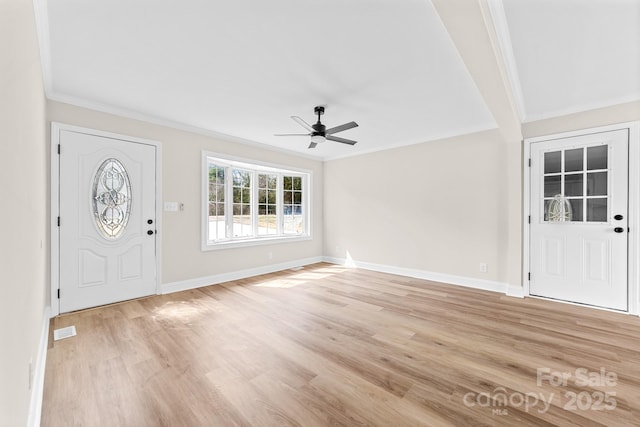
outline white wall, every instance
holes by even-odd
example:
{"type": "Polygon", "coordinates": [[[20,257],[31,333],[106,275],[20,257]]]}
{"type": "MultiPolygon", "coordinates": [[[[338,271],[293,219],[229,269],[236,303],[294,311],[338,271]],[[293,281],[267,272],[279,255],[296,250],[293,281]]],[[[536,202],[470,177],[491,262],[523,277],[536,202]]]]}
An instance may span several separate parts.
{"type": "Polygon", "coordinates": [[[357,261],[506,283],[506,267],[503,261],[507,240],[507,232],[504,226],[506,218],[506,147],[498,131],[488,131],[359,156],[330,161],[325,164],[325,255],[340,258],[350,258],[357,261]],[[488,273],[481,273],[478,266],[482,262],[488,264],[488,273]]]}
{"type": "Polygon", "coordinates": [[[239,143],[231,142],[155,124],[144,122],[58,102],[48,101],[48,120],[84,127],[154,140],[161,142],[163,159],[162,172],[163,200],[184,202],[184,212],[163,212],[162,243],[162,283],[170,283],[250,269],[302,259],[322,256],[323,220],[322,200],[323,190],[323,162],[239,143]],[[201,252],[201,150],[206,150],[276,164],[311,170],[313,174],[313,219],[312,240],[308,241],[201,252]],[[274,259],[268,259],[268,252],[272,252],[274,259]]]}
{"type": "Polygon", "coordinates": [[[0,288],[3,294],[0,303],[0,426],[22,426],[27,423],[30,399],[29,380],[29,361],[36,362],[40,335],[44,319],[46,282],[45,278],[46,242],[46,184],[45,102],[32,3],[28,0],[3,0],[0,4],[0,158],[2,162],[0,169],[0,223],[3,227],[0,242],[0,288]]]}
{"type": "MultiPolygon", "coordinates": [[[[494,281],[509,286],[511,291],[522,285],[522,176],[529,171],[523,168],[521,144],[508,141],[496,130],[462,136],[355,157],[330,161],[325,164],[325,229],[324,250],[326,256],[380,265],[467,278],[470,284],[479,279],[494,281]],[[482,262],[489,264],[488,273],[481,273],[478,266],[482,262]]],[[[631,121],[640,119],[640,101],[539,121],[522,124],[523,136],[530,137],[631,121]]]]}
{"type": "Polygon", "coordinates": [[[636,101],[568,115],[555,118],[548,119],[525,123],[522,125],[523,137],[528,138],[595,127],[640,120],[640,101],[636,101]]]}

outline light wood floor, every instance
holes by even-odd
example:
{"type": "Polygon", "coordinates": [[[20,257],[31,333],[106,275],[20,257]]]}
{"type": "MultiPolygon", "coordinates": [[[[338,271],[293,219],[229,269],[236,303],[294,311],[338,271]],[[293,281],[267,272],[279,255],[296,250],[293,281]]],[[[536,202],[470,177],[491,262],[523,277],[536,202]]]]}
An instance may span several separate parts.
{"type": "Polygon", "coordinates": [[[42,426],[336,426],[545,425],[609,426],[640,425],[640,318],[542,300],[510,298],[499,294],[361,270],[318,264],[299,271],[289,271],[163,296],[157,296],[53,318],[52,329],[75,324],[78,336],[49,344],[42,418],[42,426]],[[579,367],[594,375],[602,369],[617,375],[615,382],[601,387],[580,385],[579,367]],[[571,373],[566,385],[537,384],[537,368],[571,373]],[[553,402],[546,411],[542,400],[535,407],[533,396],[553,402]],[[522,400],[528,398],[532,406],[527,408],[522,400]]]}

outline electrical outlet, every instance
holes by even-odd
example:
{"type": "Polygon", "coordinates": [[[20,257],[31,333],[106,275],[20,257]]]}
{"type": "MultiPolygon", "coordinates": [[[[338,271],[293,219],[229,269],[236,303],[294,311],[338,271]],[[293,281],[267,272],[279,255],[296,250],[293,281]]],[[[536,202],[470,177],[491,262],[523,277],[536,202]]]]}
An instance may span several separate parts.
{"type": "Polygon", "coordinates": [[[479,270],[483,273],[487,273],[488,271],[488,264],[486,263],[480,263],[479,270]]]}

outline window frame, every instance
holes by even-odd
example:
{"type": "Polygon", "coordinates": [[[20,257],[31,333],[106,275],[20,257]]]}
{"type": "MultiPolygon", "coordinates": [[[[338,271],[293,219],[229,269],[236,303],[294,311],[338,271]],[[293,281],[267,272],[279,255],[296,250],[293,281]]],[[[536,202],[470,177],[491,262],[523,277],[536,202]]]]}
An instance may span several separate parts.
{"type": "Polygon", "coordinates": [[[202,217],[201,226],[201,250],[205,251],[270,244],[304,241],[312,239],[312,171],[308,170],[237,157],[203,150],[201,158],[201,176],[202,196],[201,213],[202,217]],[[210,162],[225,169],[225,199],[224,204],[226,233],[232,235],[233,219],[233,182],[231,170],[236,169],[247,170],[251,172],[251,198],[250,203],[252,215],[252,237],[232,237],[221,240],[209,240],[209,166],[210,162]],[[302,178],[302,201],[303,211],[302,218],[304,230],[301,234],[285,234],[283,229],[284,215],[283,209],[284,205],[282,184],[284,176],[298,176],[302,178]],[[277,234],[258,235],[258,211],[259,174],[277,174],[276,196],[277,234]]]}

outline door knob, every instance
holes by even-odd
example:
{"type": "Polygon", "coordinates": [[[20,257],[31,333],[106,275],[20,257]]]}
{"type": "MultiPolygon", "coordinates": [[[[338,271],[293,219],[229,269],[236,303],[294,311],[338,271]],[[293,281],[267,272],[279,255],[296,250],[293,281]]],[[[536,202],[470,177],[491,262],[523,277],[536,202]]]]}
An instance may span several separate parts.
{"type": "Polygon", "coordinates": [[[147,233],[149,235],[153,235],[154,233],[154,231],[152,230],[148,230],[147,233]]]}
{"type": "Polygon", "coordinates": [[[152,219],[148,219],[147,222],[149,224],[153,224],[153,220],[152,219]]]}
{"type": "Polygon", "coordinates": [[[624,218],[623,215],[618,214],[614,216],[614,219],[617,220],[622,220],[624,218]]]}
{"type": "Polygon", "coordinates": [[[622,233],[624,230],[624,228],[620,227],[615,227],[614,230],[614,232],[618,233],[622,233]]]}

